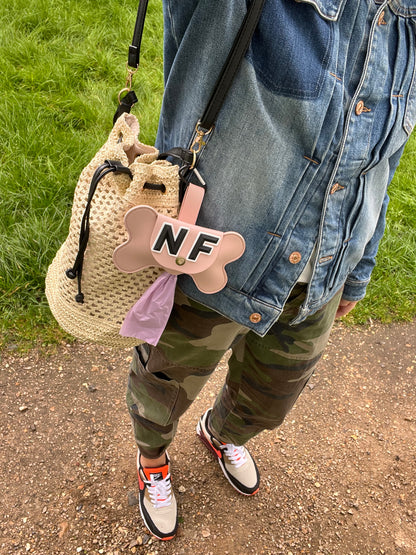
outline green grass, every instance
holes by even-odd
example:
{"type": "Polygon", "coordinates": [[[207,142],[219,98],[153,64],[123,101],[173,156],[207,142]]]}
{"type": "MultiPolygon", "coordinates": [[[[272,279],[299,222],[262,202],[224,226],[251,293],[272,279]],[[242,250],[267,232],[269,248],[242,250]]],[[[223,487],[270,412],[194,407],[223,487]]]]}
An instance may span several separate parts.
{"type": "Polygon", "coordinates": [[[416,179],[416,135],[412,135],[407,145],[398,168],[389,189],[390,202],[387,217],[386,231],[382,240],[377,257],[377,264],[374,270],[367,292],[366,298],[360,302],[350,317],[345,320],[349,323],[357,323],[364,324],[371,320],[378,320],[385,323],[402,320],[410,322],[416,315],[416,203],[414,194],[416,179]]]}
{"type": "MultiPolygon", "coordinates": [[[[132,37],[137,6],[137,1],[106,0],[103,4],[92,0],[17,0],[0,4],[0,58],[1,62],[0,109],[1,132],[0,137],[0,304],[0,346],[10,342],[18,343],[49,342],[63,337],[50,314],[43,291],[46,269],[67,232],[73,191],[80,172],[109,135],[117,102],[117,93],[125,85],[127,51],[132,37]]],[[[135,90],[139,100],[134,110],[141,123],[141,140],[150,144],[154,142],[163,89],[161,0],[149,4],[140,70],[135,80],[135,90]]]]}
{"type": "MultiPolygon", "coordinates": [[[[92,0],[16,0],[0,4],[0,58],[1,62],[0,141],[0,348],[6,344],[31,345],[36,341],[47,344],[67,338],[54,322],[44,297],[44,277],[49,264],[67,232],[73,191],[80,172],[105,140],[110,130],[118,92],[125,84],[127,48],[131,40],[137,6],[136,0],[108,0],[103,3],[92,0]]],[[[408,320],[415,316],[416,234],[414,189],[415,177],[414,166],[416,139],[411,139],[391,189],[392,202],[389,213],[387,233],[382,245],[368,297],[359,306],[350,322],[363,324],[371,318],[383,321],[408,320]]],[[[140,70],[135,79],[135,90],[140,100],[134,110],[141,123],[141,140],[149,144],[154,142],[163,88],[162,63],[162,27],[161,0],[151,0],[146,24],[140,70]]]]}

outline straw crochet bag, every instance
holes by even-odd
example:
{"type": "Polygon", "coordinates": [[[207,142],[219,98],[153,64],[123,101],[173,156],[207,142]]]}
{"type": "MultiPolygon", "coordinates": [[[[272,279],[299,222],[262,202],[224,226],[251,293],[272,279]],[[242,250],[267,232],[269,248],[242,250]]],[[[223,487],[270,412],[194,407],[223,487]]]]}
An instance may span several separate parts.
{"type": "MultiPolygon", "coordinates": [[[[190,227],[180,231],[195,235],[200,241],[195,258],[202,252],[223,266],[220,274],[214,274],[222,284],[222,271],[225,264],[238,258],[244,250],[244,239],[233,232],[222,233],[194,226],[205,189],[204,181],[196,170],[199,155],[206,137],[213,131],[218,114],[250,42],[260,16],[264,0],[252,0],[203,114],[196,126],[189,150],[179,147],[159,155],[157,149],[138,142],[139,126],[137,119],[128,112],[138,100],[132,88],[132,78],[139,65],[141,39],[148,0],[140,0],[132,43],[129,49],[126,86],[119,92],[119,105],[113,120],[114,126],[107,141],[82,172],[75,192],[68,236],[49,267],[46,278],[46,294],[51,310],[61,327],[78,338],[111,346],[133,346],[143,342],[144,335],[157,343],[173,303],[173,279],[165,279],[162,268],[144,265],[131,273],[129,244],[135,244],[126,229],[128,213],[137,208],[154,211],[171,232],[185,220],[190,227]],[[206,245],[205,240],[220,244],[212,257],[214,246],[206,245]],[[180,161],[178,166],[166,161],[167,156],[180,161]],[[179,200],[183,198],[182,211],[179,213],[179,200]],[[231,238],[240,237],[235,246],[231,238]],[[124,254],[116,257],[115,250],[124,254]],[[117,268],[115,258],[120,262],[117,268]],[[179,214],[179,223],[175,221],[179,214]]],[[[193,261],[189,258],[176,257],[176,264],[180,264],[187,274],[185,262],[193,261]]],[[[180,273],[169,264],[164,266],[170,278],[180,273]]],[[[194,268],[197,272],[201,270],[196,260],[194,268]]],[[[140,238],[150,232],[147,228],[140,238]]],[[[155,263],[162,262],[156,255],[155,263]]]]}
{"type": "Polygon", "coordinates": [[[135,116],[125,113],[117,120],[107,141],[81,173],[75,192],[70,223],[69,235],[57,253],[47,272],[46,281],[46,295],[52,312],[61,327],[78,338],[112,346],[133,346],[139,344],[141,340],[120,336],[119,331],[126,314],[135,302],[163,271],[152,266],[134,274],[121,273],[114,265],[112,259],[114,248],[128,239],[123,220],[127,211],[134,206],[144,204],[152,207],[158,212],[167,216],[176,217],[179,209],[179,184],[178,167],[162,160],[157,160],[158,151],[153,147],[138,142],[139,125],[135,116]],[[101,178],[93,196],[89,218],[89,237],[82,264],[82,295],[86,302],[75,302],[80,292],[78,279],[68,279],[67,270],[72,268],[80,247],[80,231],[94,174],[107,160],[120,163],[131,171],[132,179],[128,174],[111,171],[101,178]]]}

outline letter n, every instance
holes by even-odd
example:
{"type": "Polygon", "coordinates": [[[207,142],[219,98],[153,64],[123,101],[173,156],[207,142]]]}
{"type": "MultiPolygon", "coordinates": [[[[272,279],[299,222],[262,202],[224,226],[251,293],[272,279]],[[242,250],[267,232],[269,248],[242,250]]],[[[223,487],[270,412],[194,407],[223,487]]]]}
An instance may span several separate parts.
{"type": "Polygon", "coordinates": [[[189,229],[181,227],[175,237],[174,232],[173,225],[169,222],[165,222],[162,227],[155,241],[151,250],[160,253],[162,250],[165,243],[170,255],[175,256],[179,253],[181,247],[189,231],[189,229]]]}

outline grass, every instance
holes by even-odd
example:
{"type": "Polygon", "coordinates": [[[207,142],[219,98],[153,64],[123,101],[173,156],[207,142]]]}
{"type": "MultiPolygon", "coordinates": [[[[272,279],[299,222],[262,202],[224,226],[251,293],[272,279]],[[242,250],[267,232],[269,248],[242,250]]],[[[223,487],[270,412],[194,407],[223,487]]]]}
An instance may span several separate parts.
{"type": "MultiPolygon", "coordinates": [[[[39,342],[46,344],[68,338],[56,325],[49,311],[44,294],[44,277],[49,264],[67,232],[73,191],[80,172],[105,140],[111,128],[118,90],[124,86],[127,48],[131,40],[137,4],[134,0],[108,0],[104,4],[92,0],[14,0],[0,5],[0,57],[2,69],[0,115],[2,126],[0,137],[0,347],[14,342],[19,347],[39,342]]],[[[416,140],[411,138],[391,189],[391,202],[387,230],[367,297],[348,321],[352,323],[365,323],[371,318],[385,322],[411,319],[415,316],[416,238],[416,213],[413,193],[415,180],[414,164],[416,140]]],[[[163,88],[162,63],[162,27],[161,0],[150,2],[144,37],[140,71],[135,80],[139,101],[134,110],[141,123],[141,140],[149,144],[154,142],[163,88]]]]}
{"type": "MultiPolygon", "coordinates": [[[[0,347],[10,342],[31,344],[37,339],[46,343],[64,337],[50,314],[43,291],[46,269],[67,232],[73,191],[80,172],[106,139],[111,127],[118,91],[125,85],[127,50],[132,37],[137,6],[135,1],[108,0],[104,3],[88,0],[34,0],[30,1],[3,2],[0,7],[0,56],[2,69],[0,115],[2,130],[0,137],[0,290],[1,294],[0,347]]],[[[163,89],[161,0],[150,2],[143,44],[143,52],[135,89],[139,101],[135,108],[142,125],[141,140],[150,144],[154,142],[163,89]]]]}
{"type": "Polygon", "coordinates": [[[360,302],[352,317],[346,321],[361,324],[375,319],[385,323],[403,320],[410,321],[416,316],[416,203],[414,193],[416,178],[416,136],[412,135],[407,145],[398,168],[389,189],[390,203],[387,215],[387,222],[386,231],[382,240],[378,254],[376,267],[373,273],[366,298],[360,302]]]}

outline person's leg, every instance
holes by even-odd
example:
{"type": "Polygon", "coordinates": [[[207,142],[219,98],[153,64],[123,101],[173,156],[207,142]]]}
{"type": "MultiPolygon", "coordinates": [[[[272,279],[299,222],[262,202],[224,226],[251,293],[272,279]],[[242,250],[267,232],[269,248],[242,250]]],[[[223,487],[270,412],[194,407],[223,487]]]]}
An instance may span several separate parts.
{"type": "Polygon", "coordinates": [[[150,531],[158,538],[168,540],[175,536],[178,524],[176,500],[171,487],[170,465],[166,450],[174,436],[179,418],[192,403],[225,352],[239,335],[247,330],[197,303],[193,302],[177,291],[174,307],[167,326],[157,346],[143,345],[135,349],[128,383],[127,402],[133,425],[135,438],[138,446],[137,466],[139,485],[139,507],[144,522],[150,531]]]}
{"type": "Polygon", "coordinates": [[[167,326],[157,346],[142,345],[134,350],[130,371],[127,394],[127,402],[133,425],[135,438],[141,454],[147,462],[153,459],[155,464],[162,459],[175,434],[179,418],[191,404],[206,382],[225,352],[241,334],[246,333],[247,329],[204,307],[198,303],[191,301],[178,291],[175,300],[175,304],[167,326]]]}
{"type": "Polygon", "coordinates": [[[229,370],[226,383],[216,400],[209,422],[214,435],[223,442],[241,445],[265,429],[273,429],[281,424],[313,373],[316,364],[321,357],[327,343],[341,296],[341,291],[322,309],[297,326],[290,326],[290,321],[296,316],[298,309],[306,294],[306,286],[296,285],[279,320],[266,336],[262,338],[251,332],[244,336],[234,348],[229,363],[229,370]]]}
{"type": "Polygon", "coordinates": [[[272,429],[279,425],[291,408],[310,377],[326,345],[340,297],[340,293],[325,307],[302,324],[293,328],[289,323],[295,317],[306,293],[306,285],[298,285],[294,289],[278,322],[263,339],[252,332],[240,337],[239,342],[234,345],[226,382],[212,410],[208,410],[198,421],[197,433],[206,446],[214,453],[225,476],[232,486],[242,494],[252,495],[259,490],[260,476],[254,460],[244,445],[246,441],[265,429],[272,429]]]}

